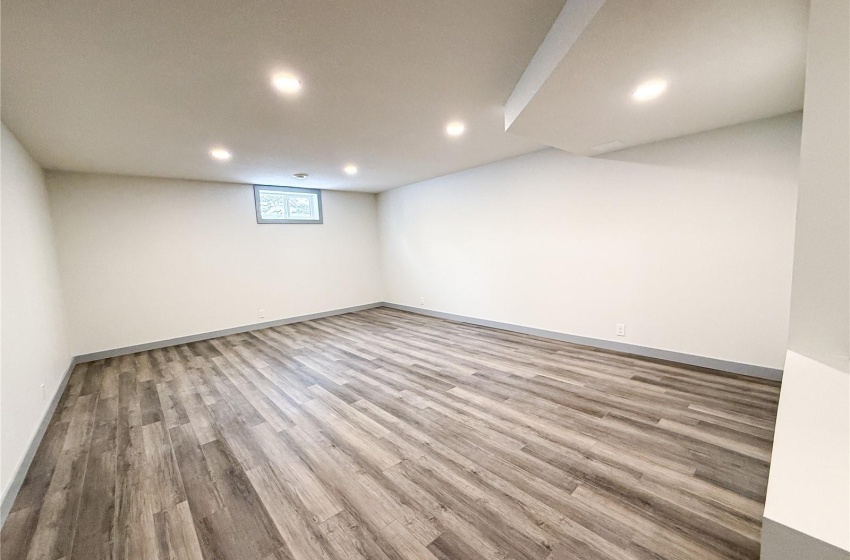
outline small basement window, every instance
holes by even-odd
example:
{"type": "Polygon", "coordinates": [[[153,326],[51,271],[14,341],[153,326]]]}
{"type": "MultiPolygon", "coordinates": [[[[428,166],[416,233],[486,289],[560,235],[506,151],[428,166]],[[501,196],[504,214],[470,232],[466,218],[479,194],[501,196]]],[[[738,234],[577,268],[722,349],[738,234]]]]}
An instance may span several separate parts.
{"type": "Polygon", "coordinates": [[[289,187],[254,185],[254,192],[257,222],[259,224],[319,224],[323,223],[321,191],[317,189],[312,189],[289,187]]]}

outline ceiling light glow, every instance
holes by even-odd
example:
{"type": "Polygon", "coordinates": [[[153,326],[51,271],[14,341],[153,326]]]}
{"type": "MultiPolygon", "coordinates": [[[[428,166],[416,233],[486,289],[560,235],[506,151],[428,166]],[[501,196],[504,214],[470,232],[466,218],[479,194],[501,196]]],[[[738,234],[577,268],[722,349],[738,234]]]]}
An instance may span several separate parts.
{"type": "Polygon", "coordinates": [[[347,164],[343,169],[344,173],[348,175],[356,175],[358,172],[358,168],[357,166],[352,164],[347,164]]]}
{"type": "Polygon", "coordinates": [[[293,94],[299,92],[302,88],[301,81],[296,77],[290,74],[281,73],[273,76],[272,83],[277,90],[285,94],[293,94]]]}
{"type": "Polygon", "coordinates": [[[633,91],[632,96],[633,99],[640,102],[647,101],[657,98],[666,91],[668,84],[666,80],[660,79],[647,81],[641,84],[633,91]]]}
{"type": "Polygon", "coordinates": [[[231,160],[232,156],[231,152],[224,148],[217,147],[210,150],[209,155],[213,158],[217,160],[224,161],[231,160]]]}
{"type": "Polygon", "coordinates": [[[460,122],[451,122],[446,126],[445,130],[447,135],[456,137],[461,135],[465,132],[465,127],[464,123],[460,122]]]}

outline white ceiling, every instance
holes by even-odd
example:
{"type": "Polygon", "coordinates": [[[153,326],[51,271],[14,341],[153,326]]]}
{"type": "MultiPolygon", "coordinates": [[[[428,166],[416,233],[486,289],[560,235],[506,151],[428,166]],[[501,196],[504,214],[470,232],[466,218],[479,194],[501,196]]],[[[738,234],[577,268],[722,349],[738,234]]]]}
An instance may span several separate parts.
{"type": "Polygon", "coordinates": [[[2,0],[2,120],[47,169],[300,186],[376,192],[529,152],[549,145],[580,154],[593,154],[758,119],[802,109],[808,0],[567,0],[490,0],[187,0],[172,2],[162,0],[2,0]],[[638,105],[629,96],[640,81],[664,77],[670,86],[662,98],[638,105]],[[277,70],[295,73],[304,82],[304,91],[295,98],[282,97],[269,83],[277,70]],[[466,121],[467,133],[458,139],[445,136],[444,127],[451,120],[466,121]],[[235,154],[230,162],[212,161],[207,153],[213,146],[225,146],[235,154]],[[361,169],[356,177],[345,176],[341,168],[351,162],[361,169]],[[592,147],[616,141],[623,144],[600,151],[592,147]],[[311,174],[305,182],[291,178],[298,171],[311,174]]]}
{"type": "Polygon", "coordinates": [[[564,0],[180,0],[112,0],[106,1],[2,0],[2,120],[46,169],[272,184],[295,184],[292,173],[307,172],[311,177],[298,186],[378,191],[539,149],[539,143],[504,132],[503,105],[564,4],[564,0]],[[270,86],[271,75],[281,69],[300,75],[305,89],[295,100],[283,97],[270,86]],[[457,139],[447,138],[442,129],[449,120],[465,120],[468,133],[457,139]],[[235,156],[227,163],[211,161],[207,151],[216,144],[228,147],[235,156]],[[358,164],[361,174],[348,178],[340,169],[349,162],[358,164]]]}
{"type": "Polygon", "coordinates": [[[584,155],[607,152],[592,147],[621,140],[618,149],[801,110],[803,106],[808,0],[570,0],[507,103],[508,131],[541,143],[584,155]],[[630,96],[638,84],[651,79],[665,79],[670,84],[665,94],[652,102],[636,103],[630,96]]]}

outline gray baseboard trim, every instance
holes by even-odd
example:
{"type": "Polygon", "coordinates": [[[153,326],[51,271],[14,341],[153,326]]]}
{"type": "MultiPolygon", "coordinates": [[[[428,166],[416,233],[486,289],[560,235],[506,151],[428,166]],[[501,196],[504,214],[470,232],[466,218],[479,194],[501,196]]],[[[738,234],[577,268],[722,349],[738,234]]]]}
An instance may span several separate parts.
{"type": "Polygon", "coordinates": [[[618,342],[579,336],[530,327],[470,317],[412,306],[383,302],[382,306],[424,315],[541,337],[602,349],[711,369],[753,377],[777,381],[781,381],[783,370],[767,367],[735,362],[618,342]]]}
{"type": "MultiPolygon", "coordinates": [[[[91,353],[72,358],[31,442],[0,503],[0,527],[5,523],[44,435],[67,385],[74,368],[77,364],[149,350],[205,340],[218,337],[369,309],[381,306],[439,318],[552,339],[598,348],[756,377],[774,380],[782,380],[782,370],[733,362],[657,349],[573,335],[529,327],[470,317],[387,302],[377,302],[367,304],[231,328],[91,353]]],[[[850,560],[850,556],[838,556],[833,558],[844,560],[850,560]]],[[[777,523],[789,531],[795,531],[777,523]]],[[[765,518],[765,522],[775,523],[765,518]]],[[[834,556],[823,556],[830,559],[834,556]]]]}
{"type": "Polygon", "coordinates": [[[76,356],[72,359],[54,396],[20,464],[16,470],[11,483],[0,503],[0,527],[5,523],[44,435],[67,385],[72,371],[77,364],[144,351],[204,340],[261,329],[364,310],[382,306],[381,302],[372,303],[265,322],[192,335],[119,348],[76,356]]]}
{"type": "Polygon", "coordinates": [[[850,560],[850,551],[844,550],[807,534],[765,517],[762,521],[761,544],[761,560],[799,560],[806,559],[829,560],[850,560]]]}
{"type": "Polygon", "coordinates": [[[157,341],[107,350],[77,356],[77,363],[82,363],[161,348],[194,342],[267,328],[354,312],[381,306],[381,302],[367,304],[281,319],[191,335],[165,340],[157,341]]]}
{"type": "Polygon", "coordinates": [[[15,471],[10,485],[4,494],[0,506],[0,528],[4,524],[11,510],[33,460],[55,411],[69,381],[71,374],[78,362],[76,358],[72,358],[42,419],[31,441],[23,458],[15,471]]]}

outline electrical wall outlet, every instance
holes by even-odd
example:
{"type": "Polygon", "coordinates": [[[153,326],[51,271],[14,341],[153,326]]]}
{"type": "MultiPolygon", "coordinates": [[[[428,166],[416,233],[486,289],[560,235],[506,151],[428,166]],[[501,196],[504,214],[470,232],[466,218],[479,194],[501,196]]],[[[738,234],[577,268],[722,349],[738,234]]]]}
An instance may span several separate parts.
{"type": "Polygon", "coordinates": [[[258,318],[263,318],[265,317],[265,313],[264,309],[259,309],[258,312],[258,318]]]}
{"type": "Polygon", "coordinates": [[[625,329],[625,324],[617,324],[616,327],[616,332],[617,336],[625,337],[626,336],[625,329]]]}
{"type": "Polygon", "coordinates": [[[425,299],[424,297],[420,297],[420,306],[424,306],[425,304],[425,299]]]}

